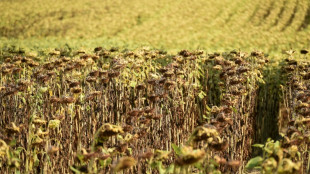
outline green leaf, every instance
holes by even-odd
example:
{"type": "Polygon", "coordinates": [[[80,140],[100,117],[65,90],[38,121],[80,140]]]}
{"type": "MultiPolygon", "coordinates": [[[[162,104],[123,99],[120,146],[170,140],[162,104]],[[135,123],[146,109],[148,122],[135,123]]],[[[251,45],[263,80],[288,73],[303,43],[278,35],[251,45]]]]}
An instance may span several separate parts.
{"type": "Polygon", "coordinates": [[[301,154],[298,150],[297,155],[299,159],[301,156],[301,154]]]}
{"type": "Polygon", "coordinates": [[[221,171],[217,170],[216,170],[212,173],[215,174],[221,174],[221,171]]]}
{"type": "Polygon", "coordinates": [[[177,144],[172,143],[172,145],[171,145],[173,149],[178,156],[181,155],[181,148],[176,145],[177,144]]]}
{"type": "Polygon", "coordinates": [[[203,170],[204,169],[202,165],[202,163],[198,162],[200,163],[195,163],[194,166],[200,170],[203,170]]]}
{"type": "Polygon", "coordinates": [[[92,108],[88,105],[86,107],[87,112],[88,111],[92,108]]]}
{"type": "Polygon", "coordinates": [[[17,148],[14,152],[15,155],[19,155],[24,149],[23,147],[17,147],[17,148]]]}
{"type": "Polygon", "coordinates": [[[152,162],[150,166],[151,166],[152,169],[155,169],[157,167],[158,163],[159,162],[155,161],[153,162],[152,162]]]}
{"type": "Polygon", "coordinates": [[[174,167],[174,164],[172,164],[166,168],[166,173],[173,173],[175,165],[174,167]]]}
{"type": "Polygon", "coordinates": [[[84,156],[81,154],[77,154],[77,158],[78,158],[80,163],[82,163],[84,160],[84,156]]]}
{"type": "Polygon", "coordinates": [[[201,100],[202,99],[207,95],[202,91],[198,94],[198,96],[201,100]]]}
{"type": "Polygon", "coordinates": [[[255,144],[251,146],[254,147],[263,148],[265,146],[262,144],[255,144]]]}
{"type": "Polygon", "coordinates": [[[110,157],[106,159],[105,162],[105,166],[103,167],[105,167],[111,164],[112,162],[112,157],[111,159],[110,157]]]}
{"type": "Polygon", "coordinates": [[[11,146],[11,147],[16,145],[16,139],[15,138],[9,142],[9,146],[11,146]]]}
{"type": "Polygon", "coordinates": [[[262,78],[258,78],[258,82],[262,84],[265,84],[265,82],[262,78]]]}
{"type": "Polygon", "coordinates": [[[132,148],[127,148],[128,151],[131,156],[132,154],[132,148]]]}
{"type": "Polygon", "coordinates": [[[39,91],[42,93],[44,93],[49,89],[46,87],[42,87],[40,89],[39,87],[39,91]]]}
{"type": "Polygon", "coordinates": [[[203,119],[210,120],[210,118],[211,120],[210,115],[212,113],[208,112],[207,115],[203,114],[203,119]]]}
{"type": "Polygon", "coordinates": [[[78,173],[82,173],[80,171],[71,166],[70,165],[70,169],[74,172],[80,174],[78,173]]]}
{"type": "Polygon", "coordinates": [[[263,162],[263,158],[259,156],[256,157],[249,160],[246,166],[246,169],[252,169],[257,166],[261,164],[263,162]]]}
{"type": "Polygon", "coordinates": [[[281,148],[279,140],[278,142],[277,140],[274,144],[274,148],[275,150],[279,150],[281,148]]]}
{"type": "Polygon", "coordinates": [[[24,97],[20,98],[22,99],[23,104],[26,104],[26,101],[24,97]]]}
{"type": "Polygon", "coordinates": [[[188,78],[192,78],[193,77],[193,73],[190,73],[188,76],[188,78]]]}
{"type": "Polygon", "coordinates": [[[137,82],[133,81],[131,81],[129,85],[134,88],[136,86],[137,82]]]}
{"type": "Polygon", "coordinates": [[[232,107],[232,109],[234,113],[238,113],[238,110],[234,107],[232,107]]]}
{"type": "Polygon", "coordinates": [[[33,158],[34,160],[34,167],[40,166],[39,165],[40,161],[38,157],[37,158],[37,154],[35,154],[33,158]]]}
{"type": "Polygon", "coordinates": [[[99,160],[99,162],[100,166],[104,167],[105,165],[105,160],[99,160]]]}
{"type": "Polygon", "coordinates": [[[162,166],[162,162],[159,162],[158,165],[158,169],[160,174],[165,174],[166,171],[163,165],[162,166]]]}
{"type": "Polygon", "coordinates": [[[206,109],[207,111],[211,111],[211,108],[207,105],[206,104],[206,109]]]}

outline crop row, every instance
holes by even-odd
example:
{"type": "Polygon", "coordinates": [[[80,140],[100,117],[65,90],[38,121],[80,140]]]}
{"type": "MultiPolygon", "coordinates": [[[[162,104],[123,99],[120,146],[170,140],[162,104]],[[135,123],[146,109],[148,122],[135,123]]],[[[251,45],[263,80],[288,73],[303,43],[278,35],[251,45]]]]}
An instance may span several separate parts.
{"type": "Polygon", "coordinates": [[[117,47],[108,50],[99,47],[89,54],[84,51],[78,51],[69,54],[56,50],[46,54],[31,56],[15,52],[10,54],[1,65],[0,98],[1,128],[1,170],[8,173],[14,171],[38,173],[55,172],[67,173],[71,171],[75,172],[106,173],[112,170],[119,171],[130,168],[124,172],[133,173],[165,173],[199,172],[203,173],[222,172],[227,173],[244,171],[244,166],[251,156],[255,124],[255,109],[259,84],[264,84],[262,70],[268,61],[262,52],[255,51],[250,54],[236,51],[222,53],[204,54],[201,50],[193,51],[182,50],[176,55],[167,55],[164,51],[152,50],[118,51],[117,47]],[[39,61],[42,57],[46,61],[39,61]]]}

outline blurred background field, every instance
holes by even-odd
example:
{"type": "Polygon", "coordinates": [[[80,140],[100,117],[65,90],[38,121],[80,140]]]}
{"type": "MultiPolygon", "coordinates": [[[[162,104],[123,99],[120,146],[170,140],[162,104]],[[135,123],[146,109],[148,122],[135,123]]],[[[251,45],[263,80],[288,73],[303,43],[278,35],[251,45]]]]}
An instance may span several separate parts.
{"type": "Polygon", "coordinates": [[[26,49],[51,48],[67,46],[74,48],[93,48],[97,46],[109,47],[114,46],[133,48],[144,46],[175,52],[181,49],[204,49],[208,51],[220,51],[234,49],[239,49],[247,51],[260,50],[272,54],[279,53],[283,50],[309,48],[310,42],[310,26],[310,0],[226,0],[216,1],[194,0],[155,0],[151,1],[147,0],[102,0],[98,1],[92,0],[79,0],[71,1],[55,0],[51,1],[45,0],[1,0],[0,5],[0,38],[1,47],[12,45],[26,49]]]}

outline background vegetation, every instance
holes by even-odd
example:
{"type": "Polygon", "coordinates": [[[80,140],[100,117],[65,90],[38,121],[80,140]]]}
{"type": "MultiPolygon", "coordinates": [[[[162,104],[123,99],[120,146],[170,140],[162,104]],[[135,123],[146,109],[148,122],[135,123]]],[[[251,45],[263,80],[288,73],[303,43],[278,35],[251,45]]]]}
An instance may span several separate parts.
{"type": "Polygon", "coordinates": [[[8,0],[1,0],[0,5],[1,9],[0,14],[0,28],[1,44],[15,44],[19,46],[33,48],[38,47],[42,48],[63,46],[67,43],[71,47],[122,46],[127,47],[137,47],[145,45],[160,49],[175,51],[186,48],[191,49],[199,48],[214,51],[221,51],[233,49],[240,49],[247,51],[258,49],[271,54],[280,52],[284,49],[309,47],[310,17],[310,2],[306,0],[240,0],[231,1],[229,0],[213,1],[195,0],[191,1],[187,0],[174,1],[170,0],[135,0],[131,1],[121,0],[116,1],[110,0],[99,1],[91,0],[70,0],[66,1],[58,0],[53,1],[43,0],[29,0],[25,1],[19,0],[14,1],[8,0]]]}

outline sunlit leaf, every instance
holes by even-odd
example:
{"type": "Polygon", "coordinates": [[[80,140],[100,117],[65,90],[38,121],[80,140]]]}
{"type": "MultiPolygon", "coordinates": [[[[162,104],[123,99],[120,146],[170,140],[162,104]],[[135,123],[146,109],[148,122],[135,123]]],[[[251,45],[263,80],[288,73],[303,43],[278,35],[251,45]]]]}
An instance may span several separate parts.
{"type": "Polygon", "coordinates": [[[250,159],[246,165],[246,168],[249,169],[253,169],[255,167],[260,165],[261,163],[262,165],[263,159],[263,158],[259,156],[256,157],[251,159],[250,159]]]}

